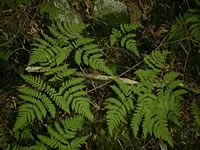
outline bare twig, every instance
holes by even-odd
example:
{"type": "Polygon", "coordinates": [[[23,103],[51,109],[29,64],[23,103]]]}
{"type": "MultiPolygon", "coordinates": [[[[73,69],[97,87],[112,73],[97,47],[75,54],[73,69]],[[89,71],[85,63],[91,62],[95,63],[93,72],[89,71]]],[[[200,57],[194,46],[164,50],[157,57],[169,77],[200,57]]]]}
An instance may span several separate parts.
{"type": "MultiPolygon", "coordinates": [[[[112,80],[117,79],[123,82],[123,83],[130,84],[136,84],[139,82],[126,78],[122,78],[115,76],[108,76],[95,74],[91,74],[79,72],[75,72],[74,75],[75,76],[84,77],[89,79],[98,80],[108,81],[112,80]]],[[[24,70],[27,70],[29,72],[40,72],[40,69],[42,69],[42,67],[28,67],[24,70]]]]}
{"type": "MultiPolygon", "coordinates": [[[[112,80],[117,79],[123,82],[124,83],[133,85],[139,83],[138,81],[133,80],[126,78],[121,78],[120,76],[124,75],[125,74],[143,62],[139,62],[139,63],[135,65],[118,76],[109,76],[93,74],[89,74],[80,72],[75,72],[74,76],[84,77],[90,79],[94,80],[98,80],[107,81],[107,82],[96,87],[86,92],[91,92],[99,88],[103,87],[112,82],[112,80]]],[[[182,82],[179,86],[188,90],[189,91],[199,94],[200,94],[200,90],[199,89],[191,88],[184,84],[182,82]]],[[[29,72],[40,72],[40,69],[42,69],[42,67],[28,67],[24,70],[27,70],[29,72]]]]}

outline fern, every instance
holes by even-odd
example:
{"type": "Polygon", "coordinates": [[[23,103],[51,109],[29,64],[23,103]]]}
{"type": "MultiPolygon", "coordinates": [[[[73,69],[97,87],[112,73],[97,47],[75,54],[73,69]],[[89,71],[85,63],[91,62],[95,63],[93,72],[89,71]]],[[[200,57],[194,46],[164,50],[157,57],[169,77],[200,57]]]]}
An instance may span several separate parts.
{"type": "Polygon", "coordinates": [[[132,91],[132,87],[128,85],[123,84],[121,81],[116,80],[116,82],[118,85],[117,87],[116,85],[110,86],[111,88],[115,93],[118,97],[118,99],[114,98],[110,98],[106,99],[105,104],[106,105],[105,108],[109,110],[107,111],[106,115],[108,128],[110,135],[112,135],[114,129],[116,129],[119,125],[123,123],[127,124],[126,117],[129,112],[134,109],[131,92],[132,91]]]}
{"type": "Polygon", "coordinates": [[[63,94],[63,98],[66,100],[66,104],[65,106],[70,112],[70,107],[71,105],[71,109],[78,113],[83,115],[89,119],[89,120],[93,120],[93,116],[90,110],[90,101],[88,97],[87,96],[86,92],[82,90],[86,87],[84,85],[80,84],[84,79],[82,78],[76,78],[63,82],[62,86],[59,90],[60,95],[61,93],[63,94]]]}
{"type": "MultiPolygon", "coordinates": [[[[90,38],[83,37],[82,34],[83,30],[89,25],[81,24],[59,23],[57,21],[57,29],[50,27],[49,26],[49,30],[52,35],[43,34],[43,38],[36,38],[36,43],[32,44],[34,47],[32,50],[31,56],[30,57],[29,66],[38,63],[42,66],[46,67],[55,68],[59,67],[60,68],[64,68],[64,60],[65,62],[74,50],[75,52],[75,62],[80,66],[84,64],[89,66],[96,70],[98,70],[106,73],[110,75],[113,75],[112,71],[107,67],[105,61],[102,57],[101,50],[97,48],[97,44],[94,44],[94,39],[90,38]]],[[[55,77],[50,81],[55,81],[61,79],[62,79],[68,75],[69,74],[63,71],[67,69],[63,69],[62,74],[59,71],[59,77],[55,77]]]]}
{"type": "MultiPolygon", "coordinates": [[[[176,24],[171,26],[171,33],[168,39],[171,40],[179,40],[189,36],[191,36],[195,38],[195,40],[199,41],[200,39],[200,13],[199,9],[188,9],[187,12],[182,15],[180,13],[179,17],[176,18],[176,24]]],[[[195,1],[198,7],[199,1],[200,0],[195,0],[195,1]]]]}
{"type": "Polygon", "coordinates": [[[112,34],[110,36],[110,40],[111,46],[115,44],[118,39],[119,41],[120,39],[121,47],[125,48],[130,51],[134,53],[137,56],[139,56],[139,53],[137,49],[136,42],[133,38],[136,36],[134,33],[130,33],[134,31],[138,28],[138,25],[130,24],[121,24],[120,26],[120,30],[114,29],[112,30],[112,34]]]}
{"type": "Polygon", "coordinates": [[[118,87],[114,85],[110,87],[117,95],[118,99],[114,98],[110,98],[106,99],[105,104],[105,108],[108,110],[106,114],[107,118],[107,123],[110,134],[112,135],[113,131],[119,126],[123,124],[128,124],[128,122],[131,122],[131,127],[136,138],[142,126],[142,132],[145,138],[149,134],[168,142],[173,147],[173,140],[169,130],[171,122],[181,127],[179,120],[180,115],[179,106],[182,95],[186,93],[186,91],[178,88],[181,82],[181,81],[176,79],[179,74],[175,72],[171,72],[166,74],[160,79],[160,74],[164,66],[165,60],[168,53],[167,51],[161,52],[158,51],[154,52],[153,51],[151,56],[144,56],[144,62],[147,66],[146,69],[140,69],[135,73],[139,78],[140,82],[136,85],[132,86],[123,84],[117,81],[118,87]],[[127,121],[127,118],[129,118],[131,113],[132,119],[127,121]]]}
{"type": "Polygon", "coordinates": [[[77,116],[73,118],[68,118],[59,122],[55,122],[54,127],[49,126],[47,127],[49,136],[39,135],[38,136],[39,140],[43,143],[49,147],[56,149],[60,149],[73,150],[78,148],[87,140],[88,136],[76,137],[75,139],[76,133],[82,126],[83,124],[83,119],[81,116],[77,116]]]}
{"type": "Polygon", "coordinates": [[[19,91],[24,94],[19,96],[19,97],[28,103],[26,103],[20,106],[18,111],[19,113],[14,127],[14,131],[18,130],[19,129],[25,125],[32,122],[37,119],[38,120],[42,121],[47,115],[47,109],[51,116],[55,118],[56,108],[55,104],[59,107],[66,112],[70,113],[70,108],[76,112],[83,115],[89,119],[89,120],[93,120],[93,116],[90,111],[90,101],[88,97],[87,99],[87,94],[83,91],[84,85],[80,84],[84,79],[82,78],[75,78],[67,81],[63,83],[58,92],[52,87],[44,82],[44,81],[37,77],[29,76],[22,76],[24,80],[28,82],[33,88],[23,88],[19,89],[19,91]]]}
{"type": "Polygon", "coordinates": [[[193,101],[191,106],[192,110],[192,112],[195,122],[198,128],[199,126],[200,128],[200,110],[196,102],[194,101],[193,101]]]}
{"type": "MultiPolygon", "coordinates": [[[[175,72],[171,72],[165,75],[157,83],[157,87],[155,90],[154,86],[156,79],[160,70],[164,65],[164,60],[168,52],[164,51],[163,53],[157,52],[153,52],[152,55],[153,60],[147,56],[144,58],[144,62],[148,64],[148,66],[152,69],[150,70],[143,71],[143,75],[139,77],[141,81],[135,90],[138,96],[138,101],[136,109],[133,115],[131,126],[132,126],[135,135],[136,137],[138,132],[141,124],[142,124],[143,133],[146,138],[148,133],[156,136],[154,137],[160,138],[168,142],[173,147],[173,140],[170,134],[169,130],[169,126],[168,122],[170,121],[180,126],[178,119],[180,117],[179,104],[181,99],[182,99],[181,95],[185,94],[187,92],[184,90],[177,90],[177,87],[180,85],[181,81],[175,79],[179,75],[175,72]],[[153,69],[157,68],[157,72],[153,71],[151,72],[153,76],[150,75],[150,71],[153,69]],[[159,61],[160,54],[162,56],[159,61]],[[155,59],[155,58],[159,59],[156,62],[155,59]],[[141,88],[143,86],[146,88],[141,88]]],[[[136,72],[137,76],[142,71],[136,72]]]]}

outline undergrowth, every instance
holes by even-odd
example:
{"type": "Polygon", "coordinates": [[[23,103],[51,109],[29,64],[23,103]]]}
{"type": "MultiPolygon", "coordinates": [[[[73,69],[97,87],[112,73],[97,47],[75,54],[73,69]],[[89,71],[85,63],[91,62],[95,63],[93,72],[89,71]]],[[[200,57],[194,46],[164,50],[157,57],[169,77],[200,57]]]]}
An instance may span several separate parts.
{"type": "MultiPolygon", "coordinates": [[[[169,56],[177,49],[176,45],[171,45],[171,51],[165,50],[160,50],[152,51],[150,55],[143,55],[137,47],[137,40],[136,31],[139,26],[132,24],[121,24],[118,29],[113,29],[108,39],[110,43],[110,47],[119,47],[131,55],[141,60],[143,64],[141,68],[136,70],[129,81],[122,78],[110,66],[104,51],[94,38],[86,36],[86,32],[90,25],[86,24],[73,24],[66,22],[56,22],[55,26],[49,26],[48,31],[42,34],[39,38],[35,38],[32,47],[28,64],[25,73],[19,71],[20,77],[27,83],[18,89],[18,93],[19,100],[17,104],[17,114],[15,123],[12,132],[15,142],[11,143],[7,149],[20,150],[34,150],[61,149],[65,150],[84,149],[88,149],[90,140],[96,141],[97,149],[107,149],[112,148],[116,149],[126,147],[125,149],[144,147],[143,143],[137,141],[153,139],[160,145],[169,146],[172,150],[176,145],[176,130],[183,129],[181,104],[187,91],[183,89],[184,85],[179,73],[174,71],[169,71],[167,63],[169,56]],[[109,94],[102,98],[103,103],[100,109],[95,108],[94,100],[90,93],[90,75],[97,81],[100,77],[106,80],[112,80],[103,87],[102,92],[106,90],[109,94]],[[92,70],[92,74],[88,74],[84,71],[89,69],[92,70]],[[100,110],[101,115],[97,117],[95,113],[100,110]],[[96,128],[97,123],[99,129],[92,129],[92,127],[96,128]]],[[[200,40],[199,10],[195,9],[190,9],[184,14],[179,16],[176,20],[176,24],[172,26],[170,35],[168,41],[184,40],[186,38],[193,39],[192,43],[194,47],[198,47],[198,43],[194,43],[200,40]]],[[[200,124],[200,109],[198,105],[198,101],[194,100],[190,106],[192,115],[196,130],[196,134],[199,134],[200,124]]],[[[195,2],[200,6],[199,0],[195,2]]],[[[92,94],[96,94],[93,89],[92,94]]],[[[186,49],[189,45],[185,44],[186,49]]]]}

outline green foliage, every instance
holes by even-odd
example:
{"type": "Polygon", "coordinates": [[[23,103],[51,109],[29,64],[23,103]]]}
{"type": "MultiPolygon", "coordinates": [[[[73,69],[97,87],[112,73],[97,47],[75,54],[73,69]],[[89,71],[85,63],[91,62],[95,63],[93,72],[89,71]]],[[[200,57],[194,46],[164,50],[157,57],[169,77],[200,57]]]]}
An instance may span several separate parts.
{"type": "Polygon", "coordinates": [[[192,113],[196,124],[199,129],[200,127],[200,109],[195,101],[193,101],[191,106],[192,110],[192,113]]]}
{"type": "MultiPolygon", "coordinates": [[[[42,38],[35,38],[36,42],[31,45],[35,48],[32,49],[28,65],[30,67],[36,67],[40,76],[25,75],[20,76],[29,84],[19,89],[20,94],[19,98],[23,100],[23,104],[18,109],[18,114],[14,128],[17,141],[21,142],[29,137],[32,143],[28,145],[24,144],[21,146],[15,144],[13,149],[65,149],[69,150],[78,149],[87,140],[88,136],[77,137],[77,134],[82,135],[89,132],[80,132],[83,125],[84,117],[88,119],[89,123],[93,123],[94,118],[90,108],[90,100],[85,89],[85,79],[80,77],[75,77],[77,69],[84,67],[90,67],[96,71],[101,71],[112,76],[113,74],[111,70],[106,64],[106,60],[103,59],[103,54],[95,43],[93,38],[84,37],[83,31],[89,26],[84,24],[57,23],[56,28],[48,27],[49,34],[42,33],[42,38]],[[47,135],[42,133],[36,136],[31,136],[31,130],[27,129],[28,125],[36,122],[47,127],[47,135]],[[61,115],[66,118],[62,120],[59,119],[61,115]],[[73,116],[78,113],[78,116],[71,118],[68,116],[73,116]],[[76,69],[70,67],[74,65],[76,69]]],[[[138,69],[135,73],[139,82],[133,85],[126,84],[119,80],[115,79],[115,84],[110,85],[112,92],[112,97],[106,98],[104,103],[106,111],[106,120],[109,134],[113,137],[121,129],[131,130],[136,139],[141,131],[145,138],[149,135],[165,141],[169,143],[173,147],[173,140],[170,130],[173,125],[182,126],[179,121],[180,115],[180,101],[186,92],[185,90],[179,88],[181,81],[176,78],[180,75],[175,72],[164,73],[166,57],[170,53],[167,51],[153,51],[150,56],[144,55],[144,69],[138,69]]],[[[131,51],[139,57],[139,54],[136,45],[136,41],[133,39],[136,35],[131,31],[135,31],[138,26],[133,25],[124,24],[120,26],[120,30],[113,29],[110,39],[112,45],[119,41],[121,46],[131,51]]],[[[86,125],[85,129],[89,128],[86,125]]]]}
{"type": "Polygon", "coordinates": [[[78,148],[87,140],[88,136],[76,137],[76,133],[78,130],[78,129],[82,128],[83,122],[83,117],[79,116],[77,116],[73,118],[68,118],[64,120],[57,122],[55,122],[53,128],[52,126],[48,126],[47,129],[49,136],[39,135],[38,136],[39,140],[45,145],[52,148],[57,149],[73,150],[78,148]]]}
{"type": "Polygon", "coordinates": [[[83,37],[81,34],[83,31],[88,25],[82,24],[59,23],[57,21],[57,29],[50,27],[49,26],[49,30],[52,35],[43,34],[43,40],[42,38],[38,38],[36,39],[37,43],[32,44],[36,47],[32,49],[32,52],[30,57],[29,66],[38,63],[42,66],[49,67],[58,67],[62,66],[64,62],[70,55],[74,50],[74,55],[75,61],[78,66],[85,65],[89,66],[94,69],[97,70],[102,71],[110,75],[112,75],[113,74],[111,70],[107,67],[104,59],[102,59],[103,54],[101,52],[97,45],[93,43],[94,39],[90,38],[83,37]]]}
{"type": "Polygon", "coordinates": [[[47,132],[49,136],[45,135],[40,135],[42,134],[37,135],[39,141],[36,141],[33,137],[29,129],[25,129],[21,134],[19,131],[15,133],[16,138],[19,142],[19,137],[21,138],[20,140],[25,140],[29,139],[34,141],[32,142],[35,142],[35,144],[30,146],[22,146],[17,144],[13,144],[12,149],[13,150],[46,150],[50,148],[56,149],[67,150],[73,150],[78,148],[87,140],[88,136],[76,137],[77,132],[82,128],[84,121],[83,117],[81,116],[76,116],[74,117],[66,118],[66,119],[59,121],[54,122],[54,125],[48,125],[47,128],[47,132]]]}
{"type": "MultiPolygon", "coordinates": [[[[168,39],[171,40],[182,40],[184,38],[189,38],[189,36],[192,36],[195,40],[199,41],[200,39],[200,13],[199,9],[188,9],[187,12],[182,15],[180,13],[179,17],[176,18],[176,24],[171,26],[171,33],[168,39]]],[[[200,7],[199,2],[200,4],[199,0],[195,0],[196,4],[200,7]]]]}
{"type": "Polygon", "coordinates": [[[130,24],[121,24],[119,30],[115,29],[112,30],[112,34],[110,36],[110,40],[111,46],[115,44],[119,39],[121,47],[125,48],[130,51],[134,53],[137,56],[139,56],[139,53],[137,49],[136,42],[133,38],[136,37],[136,34],[132,33],[134,31],[138,28],[138,25],[130,24]]]}
{"type": "Polygon", "coordinates": [[[27,76],[24,75],[21,77],[33,87],[27,87],[19,89],[19,91],[24,94],[18,96],[26,102],[26,103],[20,106],[18,112],[18,116],[14,127],[14,131],[15,131],[21,128],[24,128],[25,125],[32,122],[36,119],[42,121],[47,115],[47,111],[54,119],[56,112],[56,108],[58,107],[62,109],[64,111],[70,113],[70,108],[76,112],[80,114],[82,114],[90,120],[94,119],[90,111],[89,99],[87,98],[87,94],[82,89],[86,87],[80,83],[85,79],[81,78],[76,78],[63,82],[62,86],[59,89],[59,91],[55,91],[57,90],[46,83],[41,79],[39,77],[29,76],[31,75],[27,76]]]}
{"type": "Polygon", "coordinates": [[[147,69],[144,70],[140,69],[135,73],[139,77],[140,81],[136,86],[132,86],[123,84],[118,81],[116,81],[119,87],[115,86],[111,86],[112,89],[120,99],[112,98],[108,98],[105,103],[108,110],[106,115],[107,117],[107,122],[110,134],[112,135],[113,130],[123,123],[126,124],[131,121],[131,127],[133,130],[134,136],[137,137],[141,125],[144,136],[145,138],[148,133],[158,138],[168,142],[173,147],[173,140],[170,133],[169,128],[169,122],[175,123],[176,125],[181,126],[179,119],[180,115],[179,106],[182,95],[186,93],[186,91],[181,89],[177,89],[181,82],[180,80],[175,80],[179,73],[173,72],[167,73],[160,79],[159,74],[164,67],[165,59],[168,53],[167,51],[162,52],[157,51],[153,52],[151,56],[145,56],[144,61],[147,65],[147,69]],[[127,120],[130,116],[130,112],[133,119],[127,120]],[[135,104],[132,103],[135,101],[135,104]]]}
{"type": "Polygon", "coordinates": [[[118,86],[114,85],[110,86],[111,88],[118,97],[118,99],[114,98],[110,98],[106,99],[105,104],[106,105],[105,108],[108,109],[106,116],[109,133],[112,135],[114,129],[120,125],[122,123],[123,123],[127,124],[126,117],[129,112],[134,109],[133,103],[133,99],[132,91],[133,87],[125,84],[117,80],[116,79],[116,84],[117,82],[118,86]]]}

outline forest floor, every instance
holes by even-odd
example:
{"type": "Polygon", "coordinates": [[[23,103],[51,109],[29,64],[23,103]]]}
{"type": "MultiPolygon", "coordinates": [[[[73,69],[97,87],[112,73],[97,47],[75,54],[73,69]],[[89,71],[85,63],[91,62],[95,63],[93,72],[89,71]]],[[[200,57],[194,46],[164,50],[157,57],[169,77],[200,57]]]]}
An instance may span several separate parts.
{"type": "MultiPolygon", "coordinates": [[[[39,11],[40,3],[37,3],[33,5],[20,5],[15,9],[0,5],[0,52],[3,50],[11,52],[8,55],[10,59],[2,61],[0,56],[0,75],[1,73],[0,82],[0,149],[4,149],[9,144],[14,141],[12,129],[15,119],[17,110],[16,101],[18,101],[17,94],[17,88],[24,84],[18,74],[26,65],[28,60],[29,50],[34,37],[38,37],[43,31],[48,24],[48,19],[40,15],[39,11]]],[[[140,12],[139,20],[138,20],[142,27],[138,33],[138,49],[141,49],[143,54],[150,54],[152,50],[170,49],[170,42],[167,40],[170,33],[171,26],[175,23],[175,19],[180,13],[184,13],[187,9],[193,6],[194,4],[184,0],[172,1],[174,0],[151,0],[144,1],[136,2],[140,12]]],[[[182,49],[175,53],[177,54],[172,56],[171,63],[168,64],[168,68],[181,74],[181,78],[184,82],[189,92],[182,103],[182,121],[185,126],[185,131],[180,131],[179,142],[176,138],[176,142],[181,146],[177,149],[196,149],[200,144],[200,139],[195,137],[196,132],[192,120],[191,110],[190,110],[189,106],[192,100],[196,99],[200,102],[200,96],[199,92],[200,84],[200,71],[197,65],[200,57],[196,58],[196,54],[191,51],[193,50],[187,50],[189,53],[184,52],[185,45],[182,45],[182,49]]],[[[84,6],[79,9],[80,12],[84,12],[89,7],[86,0],[75,0],[79,3],[86,3],[76,6],[84,6]]],[[[124,3],[128,4],[132,3],[132,0],[123,0],[124,3]]],[[[177,45],[181,45],[180,41],[176,41],[177,45]]],[[[158,148],[146,147],[148,149],[156,149],[158,148]]],[[[132,8],[129,6],[128,8],[130,13],[132,8]]],[[[89,20],[85,19],[87,23],[91,21],[89,20]]],[[[129,73],[125,76],[128,77],[129,73]]]]}

